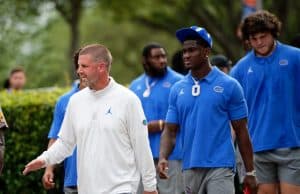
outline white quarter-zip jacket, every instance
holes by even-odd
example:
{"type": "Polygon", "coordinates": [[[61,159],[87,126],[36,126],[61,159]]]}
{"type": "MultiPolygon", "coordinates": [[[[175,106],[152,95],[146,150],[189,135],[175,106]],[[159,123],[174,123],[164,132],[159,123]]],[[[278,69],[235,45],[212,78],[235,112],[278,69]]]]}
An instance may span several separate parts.
{"type": "Polygon", "coordinates": [[[78,190],[80,194],[107,194],[130,193],[135,193],[137,189],[139,180],[141,175],[145,191],[154,191],[156,187],[155,169],[149,144],[148,137],[147,125],[140,101],[131,91],[117,83],[111,77],[109,85],[102,90],[96,91],[86,88],[72,96],[68,105],[65,117],[60,131],[58,140],[46,151],[39,157],[46,161],[46,165],[50,165],[58,163],[64,160],[64,158],[72,154],[73,149],[77,145],[78,190]]]}

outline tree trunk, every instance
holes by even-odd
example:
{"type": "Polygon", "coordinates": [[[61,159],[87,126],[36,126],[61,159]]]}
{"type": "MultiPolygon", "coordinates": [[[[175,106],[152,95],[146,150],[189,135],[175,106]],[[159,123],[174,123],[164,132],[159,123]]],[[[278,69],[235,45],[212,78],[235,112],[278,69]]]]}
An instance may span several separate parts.
{"type": "Polygon", "coordinates": [[[69,59],[70,63],[71,61],[69,69],[70,77],[73,80],[77,78],[77,76],[75,66],[73,61],[73,57],[76,50],[78,49],[79,43],[80,34],[79,30],[79,26],[81,11],[82,6],[81,5],[81,0],[76,0],[78,1],[73,1],[72,6],[71,4],[72,9],[71,10],[72,12],[69,25],[70,27],[70,40],[69,51],[68,56],[70,60],[69,59]]]}
{"type": "Polygon", "coordinates": [[[69,26],[70,32],[70,41],[68,53],[67,55],[69,63],[69,76],[72,80],[76,79],[75,64],[74,66],[73,57],[74,53],[78,48],[79,39],[80,35],[79,28],[80,16],[81,18],[82,4],[83,0],[62,1],[54,0],[56,10],[58,11],[69,26]]]}

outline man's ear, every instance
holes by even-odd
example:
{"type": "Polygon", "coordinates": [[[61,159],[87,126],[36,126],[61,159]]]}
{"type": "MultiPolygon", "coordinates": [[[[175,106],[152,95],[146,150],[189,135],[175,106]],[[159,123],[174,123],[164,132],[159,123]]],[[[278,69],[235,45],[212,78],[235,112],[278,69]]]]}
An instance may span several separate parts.
{"type": "Polygon", "coordinates": [[[145,70],[148,71],[149,69],[149,67],[148,62],[146,57],[143,57],[142,60],[142,64],[145,70]]]}
{"type": "Polygon", "coordinates": [[[142,64],[145,65],[146,65],[147,61],[146,57],[143,56],[142,59],[142,64]]]}
{"type": "Polygon", "coordinates": [[[207,58],[209,56],[211,52],[211,48],[207,47],[206,49],[205,47],[205,51],[207,58]]]}
{"type": "Polygon", "coordinates": [[[106,70],[107,67],[105,63],[104,62],[100,62],[98,66],[97,65],[97,70],[102,72],[102,71],[106,70]]]}

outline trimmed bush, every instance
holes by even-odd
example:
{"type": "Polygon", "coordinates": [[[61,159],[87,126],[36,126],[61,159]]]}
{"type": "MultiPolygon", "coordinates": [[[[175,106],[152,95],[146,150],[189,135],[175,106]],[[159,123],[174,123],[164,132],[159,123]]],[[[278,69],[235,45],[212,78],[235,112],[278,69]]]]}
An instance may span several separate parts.
{"type": "Polygon", "coordinates": [[[6,91],[0,92],[0,103],[7,121],[9,125],[9,129],[5,133],[6,146],[5,155],[5,162],[2,176],[0,178],[1,183],[0,186],[0,193],[19,194],[31,194],[35,193],[39,194],[46,193],[42,186],[41,180],[44,170],[40,170],[36,172],[31,173],[27,176],[23,176],[22,173],[25,165],[30,161],[36,157],[46,149],[48,142],[47,135],[49,131],[53,115],[54,105],[59,96],[66,92],[69,89],[54,88],[49,89],[39,90],[31,90],[20,92],[7,93],[6,91]]]}

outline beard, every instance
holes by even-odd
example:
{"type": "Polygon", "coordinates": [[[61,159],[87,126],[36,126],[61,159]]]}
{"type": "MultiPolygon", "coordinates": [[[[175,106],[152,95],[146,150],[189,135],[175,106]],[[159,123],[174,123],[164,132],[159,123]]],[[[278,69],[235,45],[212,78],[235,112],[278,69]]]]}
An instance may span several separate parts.
{"type": "Polygon", "coordinates": [[[144,66],[144,70],[146,74],[152,77],[163,77],[165,74],[167,70],[167,67],[162,68],[160,69],[156,68],[149,64],[145,64],[147,65],[142,65],[144,66]]]}

